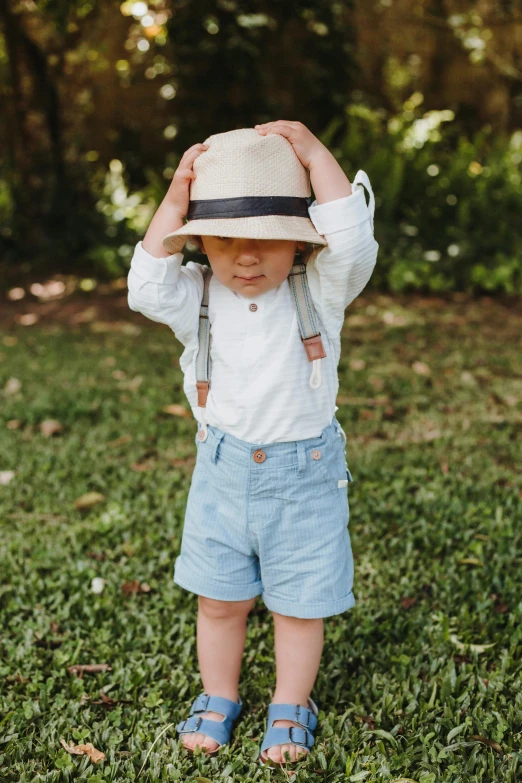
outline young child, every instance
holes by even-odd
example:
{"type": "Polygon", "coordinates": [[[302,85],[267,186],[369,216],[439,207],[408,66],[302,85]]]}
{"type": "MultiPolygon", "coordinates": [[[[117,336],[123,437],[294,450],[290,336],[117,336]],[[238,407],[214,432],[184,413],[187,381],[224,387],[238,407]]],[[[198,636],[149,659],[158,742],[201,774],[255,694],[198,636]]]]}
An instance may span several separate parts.
{"type": "Polygon", "coordinates": [[[184,389],[200,427],[196,436],[197,458],[188,497],[180,556],[176,560],[174,582],[198,595],[197,647],[203,690],[177,729],[185,746],[192,751],[198,745],[211,755],[230,739],[232,726],[242,709],[238,683],[249,612],[259,594],[273,615],[277,677],[259,762],[279,764],[306,756],[313,744],[318,710],[311,696],[323,648],[323,619],[354,607],[352,553],[349,532],[348,482],[352,480],[345,456],[346,436],[335,416],[341,331],[347,306],[365,287],[374,269],[378,247],[373,235],[374,197],[366,174],[359,170],[352,185],[330,151],[302,123],[282,120],[210,136],[205,143],[192,145],[184,154],[167,193],[152,220],[143,240],[137,243],[128,278],[130,308],[169,326],[185,347],[180,363],[184,374],[184,389]],[[182,246],[189,235],[208,257],[210,268],[192,261],[183,266],[182,246]],[[369,207],[360,183],[369,191],[369,207]],[[311,204],[310,181],[316,198],[311,204]]]}

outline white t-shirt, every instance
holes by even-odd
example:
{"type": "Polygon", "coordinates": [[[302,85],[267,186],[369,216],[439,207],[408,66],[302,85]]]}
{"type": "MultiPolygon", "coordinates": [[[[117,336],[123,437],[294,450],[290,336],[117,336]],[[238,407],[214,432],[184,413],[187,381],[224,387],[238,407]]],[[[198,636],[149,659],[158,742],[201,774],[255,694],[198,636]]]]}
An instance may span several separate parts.
{"type": "MultiPolygon", "coordinates": [[[[211,330],[210,381],[205,421],[240,439],[258,445],[317,437],[337,412],[336,399],[339,385],[337,371],[340,355],[340,335],[345,316],[345,309],[362,291],[370,278],[376,262],[378,244],[373,235],[373,195],[367,176],[361,170],[354,178],[351,195],[319,205],[315,200],[309,208],[309,215],[317,231],[326,238],[329,246],[319,246],[307,263],[307,279],[327,357],[321,360],[322,385],[314,390],[309,384],[312,368],[301,339],[295,308],[288,281],[252,299],[227,288],[212,274],[209,289],[209,317],[211,330]],[[359,178],[363,179],[370,193],[369,208],[359,178]],[[258,306],[255,311],[248,309],[252,301],[258,306]]],[[[139,240],[135,248],[128,277],[128,303],[131,310],[140,312],[150,319],[168,325],[185,348],[179,362],[184,375],[184,390],[196,420],[201,423],[201,410],[197,405],[195,366],[198,349],[199,312],[203,291],[202,265],[194,262],[182,266],[183,253],[176,253],[163,259],[149,255],[139,240]]]]}

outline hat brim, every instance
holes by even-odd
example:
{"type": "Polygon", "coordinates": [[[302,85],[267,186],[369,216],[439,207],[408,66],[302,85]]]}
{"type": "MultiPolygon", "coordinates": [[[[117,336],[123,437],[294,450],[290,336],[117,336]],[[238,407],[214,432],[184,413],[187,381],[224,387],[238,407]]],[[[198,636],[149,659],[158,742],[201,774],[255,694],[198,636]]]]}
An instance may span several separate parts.
{"type": "Polygon", "coordinates": [[[164,237],[162,243],[165,249],[170,253],[178,252],[183,243],[183,237],[190,235],[203,235],[258,239],[276,239],[302,241],[324,246],[328,244],[325,238],[317,232],[311,220],[304,217],[276,215],[259,216],[223,219],[200,219],[190,220],[182,227],[164,237]]]}

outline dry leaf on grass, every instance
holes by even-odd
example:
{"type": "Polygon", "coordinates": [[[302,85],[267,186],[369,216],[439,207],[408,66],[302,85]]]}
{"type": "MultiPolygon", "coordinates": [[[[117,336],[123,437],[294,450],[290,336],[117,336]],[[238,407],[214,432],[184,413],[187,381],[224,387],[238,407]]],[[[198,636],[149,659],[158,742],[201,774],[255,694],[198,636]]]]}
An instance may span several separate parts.
{"type": "Polygon", "coordinates": [[[105,497],[102,493],[94,492],[89,492],[77,498],[75,502],[75,507],[79,510],[89,509],[101,502],[105,501],[105,497]]]}
{"type": "Polygon", "coordinates": [[[108,448],[113,448],[118,446],[123,445],[132,441],[132,435],[127,434],[110,441],[106,444],[108,448]]]}
{"type": "Polygon", "coordinates": [[[421,361],[416,361],[412,364],[412,368],[415,373],[424,376],[430,376],[431,372],[430,367],[425,363],[421,361]]]}
{"type": "Polygon", "coordinates": [[[3,390],[5,396],[11,396],[18,393],[21,389],[22,384],[20,380],[16,378],[12,377],[7,380],[3,390]]]}
{"type": "Polygon", "coordinates": [[[151,460],[145,462],[139,463],[133,463],[130,467],[130,469],[136,472],[143,472],[153,470],[157,467],[157,463],[151,460]]]}
{"type": "Polygon", "coordinates": [[[83,664],[72,665],[67,667],[67,671],[72,674],[82,675],[84,673],[98,673],[102,672],[111,671],[112,667],[108,664],[104,663],[104,664],[83,664]]]}
{"type": "Polygon", "coordinates": [[[122,594],[127,595],[137,593],[148,593],[152,590],[147,582],[140,583],[137,579],[133,581],[128,581],[122,584],[121,588],[122,594]]]}
{"type": "Polygon", "coordinates": [[[63,738],[59,741],[66,751],[66,752],[72,755],[87,755],[94,764],[97,764],[106,759],[106,755],[102,752],[98,750],[90,743],[75,745],[74,744],[68,745],[63,738]]]}
{"type": "Polygon", "coordinates": [[[9,470],[7,471],[0,471],[0,485],[6,485],[13,479],[15,475],[15,471],[9,470]]]}
{"type": "Polygon", "coordinates": [[[49,419],[41,422],[39,426],[41,432],[44,436],[49,437],[56,433],[61,432],[63,428],[59,421],[51,419],[49,419]]]}
{"type": "Polygon", "coordinates": [[[480,735],[472,735],[468,737],[468,740],[472,740],[480,742],[487,745],[492,748],[498,753],[503,754],[504,752],[502,748],[499,743],[490,739],[484,737],[480,735]]]}
{"type": "Polygon", "coordinates": [[[495,646],[496,642],[491,643],[487,644],[475,644],[465,643],[461,642],[455,634],[449,634],[449,638],[454,645],[459,649],[464,650],[474,651],[480,653],[491,647],[495,646]]]}
{"type": "Polygon", "coordinates": [[[106,584],[106,580],[100,577],[94,577],[91,581],[91,592],[92,592],[98,595],[102,593],[104,589],[106,584]]]}

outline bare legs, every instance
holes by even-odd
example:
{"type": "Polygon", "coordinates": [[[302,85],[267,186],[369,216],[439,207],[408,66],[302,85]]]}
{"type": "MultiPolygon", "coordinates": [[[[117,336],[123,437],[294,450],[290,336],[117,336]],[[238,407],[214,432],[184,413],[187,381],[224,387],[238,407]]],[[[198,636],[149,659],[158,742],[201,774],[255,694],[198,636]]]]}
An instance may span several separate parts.
{"type": "MultiPolygon", "coordinates": [[[[200,596],[197,626],[197,641],[198,657],[204,689],[207,694],[220,696],[237,701],[239,676],[246,635],[246,619],[256,599],[238,602],[226,601],[217,601],[200,596]]],[[[285,616],[272,612],[274,620],[276,669],[277,673],[276,689],[272,702],[298,704],[306,707],[319,667],[323,645],[323,619],[308,620],[285,616]]],[[[293,744],[269,747],[264,756],[276,762],[284,762],[286,752],[293,761],[306,750],[293,744]]],[[[202,734],[182,734],[182,742],[192,750],[198,745],[211,753],[219,746],[213,739],[202,734]]],[[[221,720],[223,716],[212,711],[203,715],[210,719],[221,720]]],[[[275,721],[275,727],[296,725],[289,721],[275,721]]]]}
{"type": "MultiPolygon", "coordinates": [[[[207,694],[214,695],[237,701],[239,676],[246,635],[246,619],[256,600],[242,601],[218,601],[200,596],[198,600],[197,641],[198,660],[204,689],[207,694]]],[[[218,743],[213,739],[201,733],[181,735],[183,744],[192,750],[198,745],[211,752],[218,748],[218,743]]],[[[223,715],[214,712],[202,713],[202,717],[222,721],[223,715]]]]}

